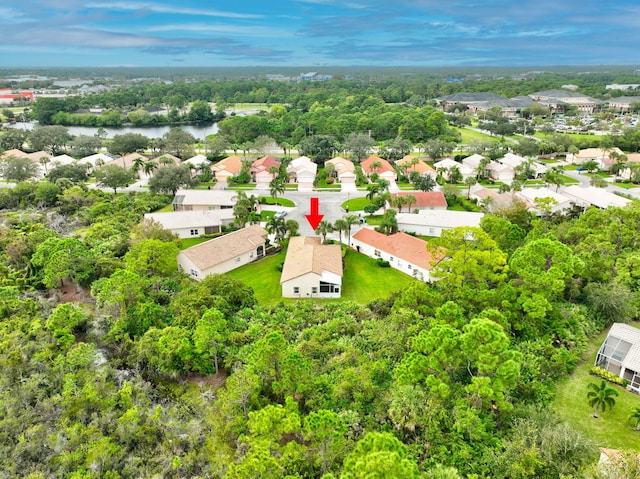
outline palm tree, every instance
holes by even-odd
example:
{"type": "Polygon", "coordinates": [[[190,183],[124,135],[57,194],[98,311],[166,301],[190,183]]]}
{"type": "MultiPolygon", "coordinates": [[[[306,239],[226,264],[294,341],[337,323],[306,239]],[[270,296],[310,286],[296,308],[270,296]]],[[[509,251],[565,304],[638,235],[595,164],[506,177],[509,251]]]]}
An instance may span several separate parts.
{"type": "Polygon", "coordinates": [[[159,163],[165,166],[171,165],[175,164],[174,160],[170,157],[166,156],[163,156],[158,159],[159,163]]]}
{"type": "Polygon", "coordinates": [[[347,244],[350,245],[350,238],[351,226],[355,225],[358,221],[358,217],[354,215],[348,215],[344,218],[347,228],[347,244]]]}
{"type": "Polygon", "coordinates": [[[339,242],[342,243],[342,233],[348,231],[350,227],[349,226],[344,218],[339,218],[341,219],[336,220],[334,224],[333,225],[333,230],[338,232],[339,234],[339,242]]]}
{"type": "Polygon", "coordinates": [[[269,182],[270,194],[274,199],[275,200],[277,200],[277,196],[282,193],[284,193],[285,189],[284,184],[277,178],[274,179],[269,182]]]}
{"type": "Polygon", "coordinates": [[[477,183],[476,177],[470,176],[464,180],[464,182],[468,187],[467,195],[467,199],[470,199],[470,191],[471,187],[477,183]]]}
{"type": "Polygon", "coordinates": [[[144,167],[145,163],[145,159],[142,157],[137,157],[133,160],[132,164],[131,171],[135,174],[137,175],[140,169],[144,167]]]}
{"type": "Polygon", "coordinates": [[[615,389],[607,387],[606,381],[602,380],[599,386],[591,382],[588,386],[590,390],[587,394],[590,407],[595,407],[593,418],[597,418],[599,411],[605,412],[607,408],[612,409],[615,404],[615,399],[619,394],[615,389]]]}
{"type": "Polygon", "coordinates": [[[150,160],[143,162],[142,168],[145,175],[150,176],[154,173],[153,172],[158,168],[158,164],[151,160],[150,160]]]}
{"type": "Polygon", "coordinates": [[[275,235],[275,241],[280,244],[286,233],[287,229],[284,217],[277,216],[273,215],[267,223],[266,228],[269,233],[275,235]]]}
{"type": "Polygon", "coordinates": [[[43,156],[38,159],[39,163],[44,166],[45,170],[45,175],[48,175],[47,164],[51,161],[49,157],[45,156],[43,156]]]}
{"type": "Polygon", "coordinates": [[[380,190],[380,185],[376,183],[372,184],[367,185],[368,194],[366,196],[371,202],[375,196],[380,190]]]}
{"type": "Polygon", "coordinates": [[[315,233],[322,236],[323,238],[323,243],[326,243],[326,238],[328,234],[329,233],[333,231],[333,226],[328,221],[324,220],[322,220],[318,225],[318,226],[315,231],[315,233]]]}
{"type": "Polygon", "coordinates": [[[411,194],[407,194],[405,197],[405,203],[407,206],[408,211],[411,212],[411,206],[417,202],[417,199],[415,195],[411,194]]]}

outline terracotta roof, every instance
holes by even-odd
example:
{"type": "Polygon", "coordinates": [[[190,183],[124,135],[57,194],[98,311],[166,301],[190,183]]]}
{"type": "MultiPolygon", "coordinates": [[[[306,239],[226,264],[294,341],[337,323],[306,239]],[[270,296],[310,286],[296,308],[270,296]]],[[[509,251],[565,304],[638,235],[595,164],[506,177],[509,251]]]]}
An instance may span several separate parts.
{"type": "Polygon", "coordinates": [[[235,175],[237,173],[241,170],[243,165],[242,160],[239,156],[230,156],[221,160],[212,166],[211,169],[216,172],[223,171],[223,170],[235,175]]]}
{"type": "Polygon", "coordinates": [[[264,171],[268,171],[272,166],[280,167],[280,162],[273,157],[269,155],[264,157],[257,160],[252,163],[251,170],[254,172],[264,171]]]}
{"type": "Polygon", "coordinates": [[[397,196],[405,197],[409,195],[413,195],[416,199],[416,203],[412,204],[411,207],[447,207],[447,202],[445,197],[443,193],[439,191],[435,191],[431,192],[403,192],[392,194],[390,198],[394,198],[397,196]]]}
{"type": "Polygon", "coordinates": [[[432,258],[431,254],[427,250],[427,242],[413,236],[400,232],[390,235],[386,235],[369,228],[362,228],[352,236],[352,239],[365,243],[389,254],[394,257],[399,258],[407,262],[427,270],[431,269],[432,258]]]}
{"type": "Polygon", "coordinates": [[[380,174],[387,171],[395,172],[394,168],[391,165],[387,160],[374,156],[370,156],[370,157],[362,161],[360,165],[361,165],[363,172],[368,173],[372,173],[375,171],[370,167],[374,162],[378,162],[382,165],[374,172],[380,174]]]}
{"type": "Polygon", "coordinates": [[[309,237],[295,236],[290,238],[281,278],[280,283],[284,282],[311,272],[321,275],[324,270],[338,275],[342,277],[343,273],[342,268],[342,257],[340,245],[322,245],[319,237],[309,237]]]}
{"type": "Polygon", "coordinates": [[[436,172],[435,169],[422,160],[418,158],[418,162],[410,166],[409,166],[414,160],[415,157],[408,155],[403,158],[395,162],[397,166],[404,168],[407,173],[415,171],[422,175],[426,173],[432,174],[432,176],[436,176],[436,172]]]}
{"type": "Polygon", "coordinates": [[[216,265],[233,258],[254,250],[260,245],[264,244],[268,234],[266,230],[259,225],[253,225],[186,249],[179,253],[185,256],[202,271],[205,271],[216,265]]]}
{"type": "Polygon", "coordinates": [[[45,151],[41,151],[43,150],[28,154],[25,156],[35,161],[39,161],[41,158],[46,157],[50,159],[52,158],[52,155],[45,151]]]}

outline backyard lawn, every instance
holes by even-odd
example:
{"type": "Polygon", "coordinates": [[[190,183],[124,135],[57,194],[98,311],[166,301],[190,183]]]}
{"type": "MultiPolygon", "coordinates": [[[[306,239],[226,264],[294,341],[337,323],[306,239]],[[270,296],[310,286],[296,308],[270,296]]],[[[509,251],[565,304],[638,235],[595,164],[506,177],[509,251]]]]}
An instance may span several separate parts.
{"type": "Polygon", "coordinates": [[[363,211],[364,207],[371,203],[370,199],[365,196],[361,197],[353,198],[346,201],[341,205],[342,208],[351,212],[356,211],[363,211]]]}
{"type": "MultiPolygon", "coordinates": [[[[342,290],[342,297],[338,299],[317,299],[318,302],[332,302],[351,301],[363,304],[367,304],[375,299],[388,297],[391,293],[405,288],[409,284],[416,280],[411,277],[392,268],[380,268],[373,259],[349,249],[346,254],[342,290]]],[[[260,304],[268,306],[282,301],[289,302],[298,301],[294,299],[285,299],[281,298],[280,273],[275,267],[284,260],[286,253],[282,252],[276,255],[267,257],[259,261],[241,267],[226,274],[233,278],[237,279],[252,287],[260,304]]]]}
{"type": "Polygon", "coordinates": [[[608,387],[615,389],[619,394],[615,399],[615,406],[610,410],[600,413],[597,419],[593,417],[594,410],[588,404],[587,395],[589,383],[600,384],[601,378],[588,374],[599,348],[606,335],[606,331],[592,340],[586,361],[578,366],[573,374],[566,380],[558,386],[558,392],[554,404],[555,411],[566,421],[593,441],[595,446],[616,449],[630,449],[638,451],[640,442],[640,433],[633,430],[633,425],[628,419],[634,408],[640,406],[640,396],[627,391],[623,387],[607,382],[608,387]]]}

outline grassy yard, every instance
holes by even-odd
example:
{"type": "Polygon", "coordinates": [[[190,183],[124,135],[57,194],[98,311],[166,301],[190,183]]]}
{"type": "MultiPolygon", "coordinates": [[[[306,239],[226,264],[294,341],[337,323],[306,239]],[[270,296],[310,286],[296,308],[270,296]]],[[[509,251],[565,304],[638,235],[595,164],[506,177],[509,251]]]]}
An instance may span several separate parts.
{"type": "Polygon", "coordinates": [[[613,388],[619,393],[614,408],[600,413],[597,419],[593,417],[593,409],[587,404],[588,383],[600,384],[601,378],[589,374],[599,347],[606,336],[606,331],[592,340],[585,362],[579,365],[574,373],[566,380],[558,386],[558,393],[553,406],[561,417],[594,442],[596,446],[617,449],[623,449],[640,450],[640,434],[632,429],[633,425],[628,419],[634,407],[640,407],[640,396],[627,391],[622,387],[611,383],[607,383],[609,387],[613,388]]]}
{"type": "MultiPolygon", "coordinates": [[[[391,293],[403,289],[415,279],[392,268],[380,268],[373,259],[349,249],[346,254],[342,290],[342,299],[317,299],[318,302],[331,302],[352,301],[362,304],[367,304],[375,299],[388,297],[391,293]]],[[[275,267],[284,260],[286,253],[282,252],[276,255],[267,257],[257,262],[243,266],[226,274],[245,283],[254,289],[256,298],[262,305],[272,305],[281,301],[290,302],[298,301],[294,299],[285,299],[281,298],[280,273],[275,267]]]]}
{"type": "Polygon", "coordinates": [[[185,249],[207,241],[211,239],[212,238],[206,238],[196,237],[194,238],[186,238],[180,239],[179,247],[180,251],[185,249]]]}
{"type": "Polygon", "coordinates": [[[173,205],[174,204],[170,203],[165,206],[153,212],[155,213],[168,212],[172,212],[173,210],[173,205]]]}
{"type": "Polygon", "coordinates": [[[347,208],[350,212],[357,211],[362,211],[371,201],[365,196],[363,197],[353,198],[346,201],[340,206],[347,211],[347,208]]]}
{"type": "Polygon", "coordinates": [[[294,207],[295,203],[289,199],[278,197],[280,198],[275,198],[268,196],[265,197],[261,196],[260,197],[261,204],[272,205],[278,205],[286,207],[294,207]]]}

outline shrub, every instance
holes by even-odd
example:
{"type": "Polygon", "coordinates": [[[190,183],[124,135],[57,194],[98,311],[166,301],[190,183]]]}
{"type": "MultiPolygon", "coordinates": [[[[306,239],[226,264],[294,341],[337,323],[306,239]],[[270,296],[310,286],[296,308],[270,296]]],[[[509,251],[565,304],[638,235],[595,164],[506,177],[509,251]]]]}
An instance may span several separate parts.
{"type": "Polygon", "coordinates": [[[390,265],[389,261],[383,260],[382,258],[378,258],[376,261],[378,267],[386,268],[391,266],[390,265]]]}
{"type": "Polygon", "coordinates": [[[283,266],[284,262],[281,262],[276,265],[276,269],[278,272],[282,272],[283,268],[283,266]]]}
{"type": "Polygon", "coordinates": [[[608,381],[625,387],[629,384],[628,380],[620,377],[615,374],[610,372],[603,368],[599,367],[592,367],[590,370],[590,374],[597,376],[608,381]]]}

